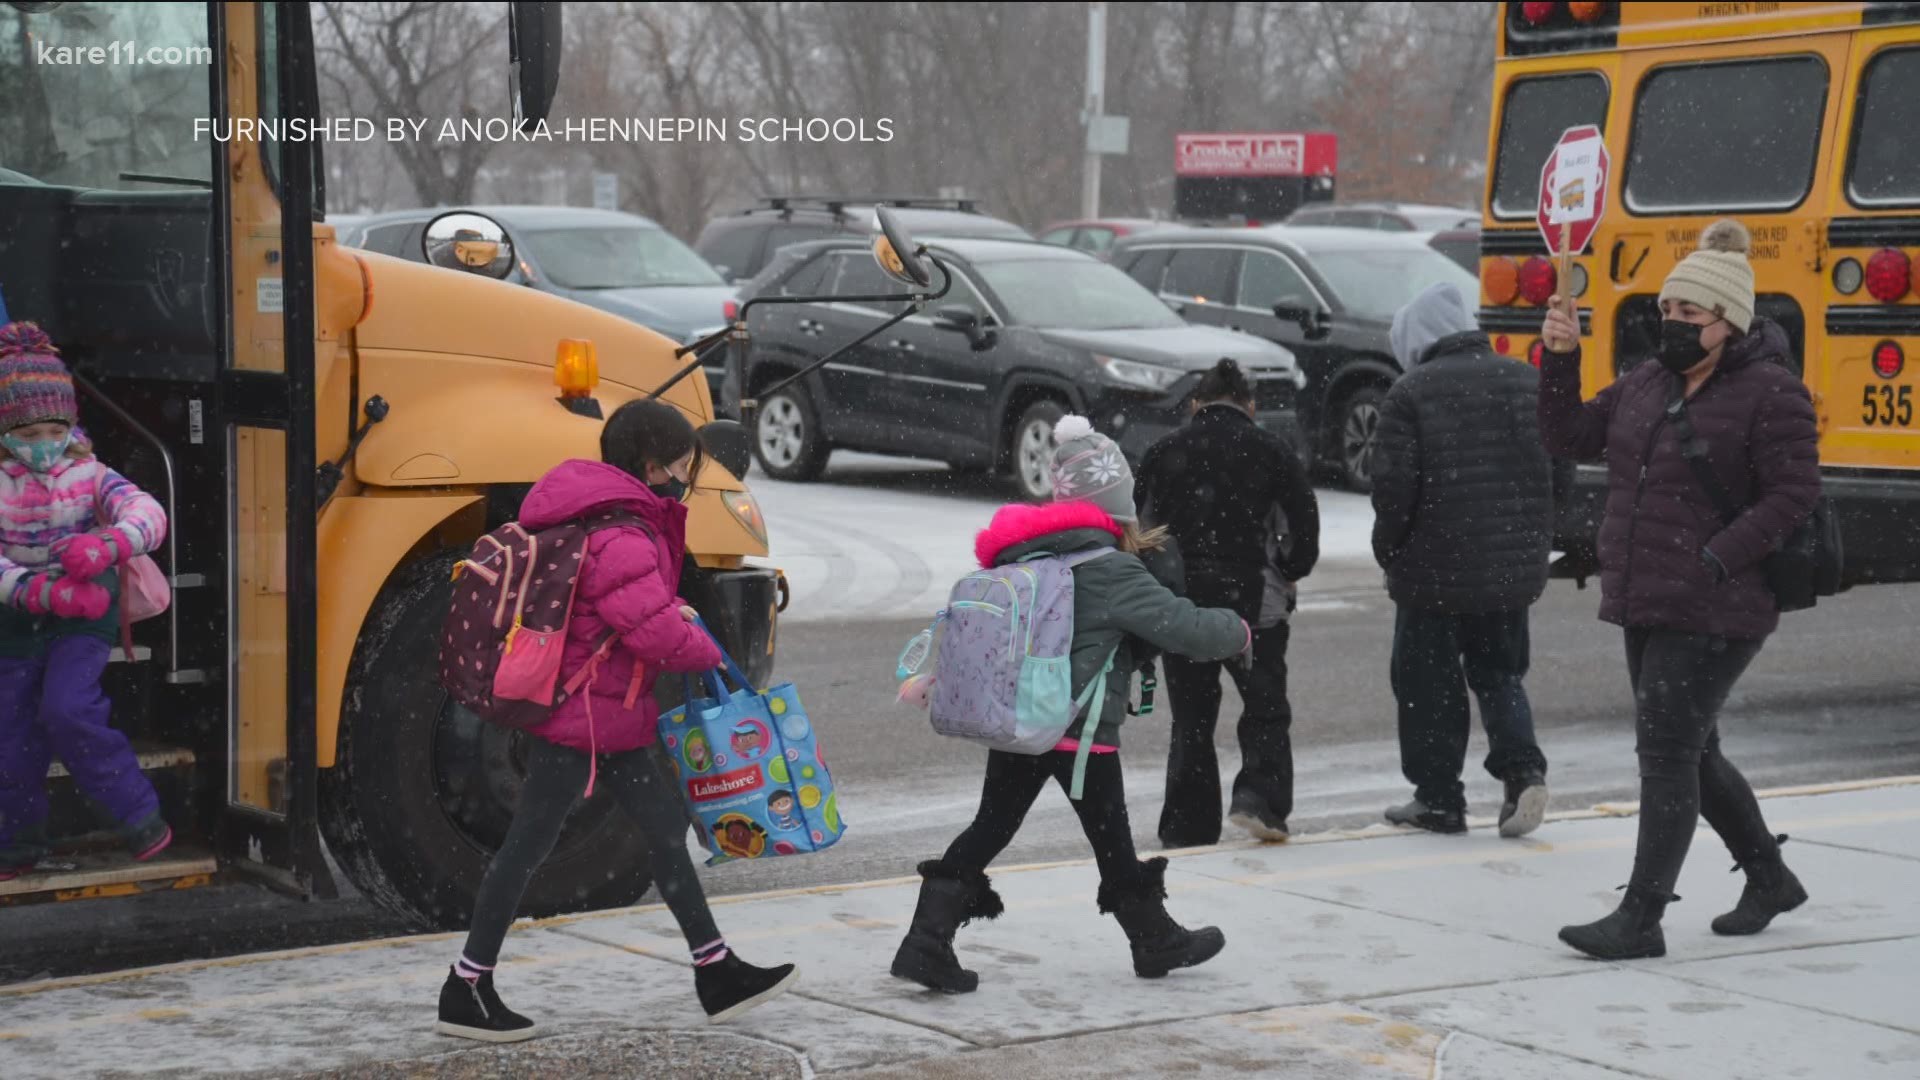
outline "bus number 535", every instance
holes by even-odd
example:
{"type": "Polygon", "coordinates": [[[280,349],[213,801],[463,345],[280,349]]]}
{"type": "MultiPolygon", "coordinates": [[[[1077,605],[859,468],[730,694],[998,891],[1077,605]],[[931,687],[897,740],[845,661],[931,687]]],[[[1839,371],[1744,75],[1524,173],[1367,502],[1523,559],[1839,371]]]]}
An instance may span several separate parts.
{"type": "Polygon", "coordinates": [[[1912,425],[1913,415],[1912,386],[1867,385],[1863,391],[1863,419],[1865,424],[1887,426],[1897,424],[1904,427],[1912,425]]]}

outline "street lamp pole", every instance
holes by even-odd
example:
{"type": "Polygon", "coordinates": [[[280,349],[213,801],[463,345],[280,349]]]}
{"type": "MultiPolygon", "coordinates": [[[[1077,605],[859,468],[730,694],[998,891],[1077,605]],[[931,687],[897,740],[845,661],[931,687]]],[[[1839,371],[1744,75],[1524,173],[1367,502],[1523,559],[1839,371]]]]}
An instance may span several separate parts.
{"type": "Polygon", "coordinates": [[[1093,219],[1099,216],[1102,156],[1095,139],[1095,133],[1104,115],[1104,97],[1107,5],[1103,2],[1090,2],[1088,6],[1087,96],[1084,120],[1087,138],[1081,211],[1082,218],[1093,219]]]}

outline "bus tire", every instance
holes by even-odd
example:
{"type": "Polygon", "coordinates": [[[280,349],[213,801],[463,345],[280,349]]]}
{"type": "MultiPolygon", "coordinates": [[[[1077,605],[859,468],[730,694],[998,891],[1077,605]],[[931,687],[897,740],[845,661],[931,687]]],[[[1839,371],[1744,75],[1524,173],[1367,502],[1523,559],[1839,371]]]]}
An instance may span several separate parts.
{"type": "MultiPolygon", "coordinates": [[[[438,647],[450,600],[452,567],[466,552],[442,551],[400,569],[376,601],[362,630],[344,698],[335,767],[320,771],[321,830],[330,850],[354,886],[374,902],[424,927],[465,928],[481,881],[519,797],[527,735],[488,725],[452,703],[438,683],[438,647]]],[[[536,917],[630,905],[645,895],[650,883],[642,835],[601,786],[590,800],[575,805],[559,841],[528,887],[516,915],[536,917]]]]}

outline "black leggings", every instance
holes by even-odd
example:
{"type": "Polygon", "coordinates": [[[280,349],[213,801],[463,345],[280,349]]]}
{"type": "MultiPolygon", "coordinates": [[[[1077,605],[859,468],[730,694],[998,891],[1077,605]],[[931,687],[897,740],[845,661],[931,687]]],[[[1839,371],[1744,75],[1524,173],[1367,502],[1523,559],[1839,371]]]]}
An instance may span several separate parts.
{"type": "MultiPolygon", "coordinates": [[[[974,820],[950,845],[944,859],[958,867],[983,871],[1012,841],[1033,802],[1051,777],[1059,783],[1064,793],[1070,789],[1075,753],[1055,750],[1037,756],[994,751],[989,752],[981,800],[974,820]]],[[[1115,884],[1134,880],[1139,872],[1127,812],[1118,753],[1089,753],[1081,799],[1071,801],[1093,850],[1103,882],[1115,884]]]]}
{"type": "Polygon", "coordinates": [[[1641,778],[1640,832],[1631,884],[1664,895],[1672,895],[1700,816],[1704,816],[1738,862],[1773,857],[1778,850],[1748,782],[1720,750],[1717,715],[1735,683],[1761,649],[1762,641],[1729,639],[1656,628],[1629,628],[1626,633],[1628,667],[1637,702],[1637,744],[1641,778]]]}
{"type": "MultiPolygon", "coordinates": [[[[588,782],[589,760],[586,753],[535,739],[527,755],[527,776],[506,839],[492,861],[479,888],[464,955],[471,963],[492,967],[532,875],[552,851],[568,815],[588,782]]],[[[688,822],[674,786],[656,764],[651,747],[602,756],[596,783],[607,785],[622,808],[641,828],[655,885],[680,926],[691,949],[720,938],[685,844],[688,822]]]]}

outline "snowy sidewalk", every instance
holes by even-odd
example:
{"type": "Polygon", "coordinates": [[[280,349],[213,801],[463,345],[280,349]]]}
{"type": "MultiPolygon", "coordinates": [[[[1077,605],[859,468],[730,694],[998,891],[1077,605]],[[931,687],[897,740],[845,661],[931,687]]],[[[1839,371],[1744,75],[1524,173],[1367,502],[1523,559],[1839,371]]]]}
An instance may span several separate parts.
{"type": "Polygon", "coordinates": [[[511,1076],[992,1078],[1145,1076],[1594,1080],[1621,1078],[1915,1077],[1920,1071],[1920,778],[1771,796],[1763,805],[1813,899],[1757,938],[1717,939],[1706,926],[1741,890],[1718,840],[1702,829],[1667,920],[1668,958],[1616,966],[1584,960],[1556,942],[1558,926],[1604,914],[1629,870],[1637,821],[1609,808],[1552,821],[1526,841],[1502,841],[1485,825],[1460,838],[1370,830],[1358,837],[1305,837],[1283,846],[1230,845],[1174,856],[1168,878],[1175,917],[1224,929],[1228,951],[1211,963],[1152,982],[1133,977],[1119,927],[1094,911],[1095,872],[1087,862],[997,870],[1005,915],[961,931],[958,952],[982,977],[978,994],[946,998],[890,978],[885,970],[914,905],[915,883],[899,880],[719,901],[715,912],[730,941],[754,962],[798,961],[804,973],[796,992],[727,1027],[707,1028],[694,1000],[683,945],[670,917],[656,906],[521,925],[504,951],[501,984],[509,1003],[545,1022],[545,1039],[489,1050],[431,1034],[435,996],[460,939],[437,935],[0,988],[0,1073],[9,1079],[139,1074],[394,1077],[511,1076]]]}

